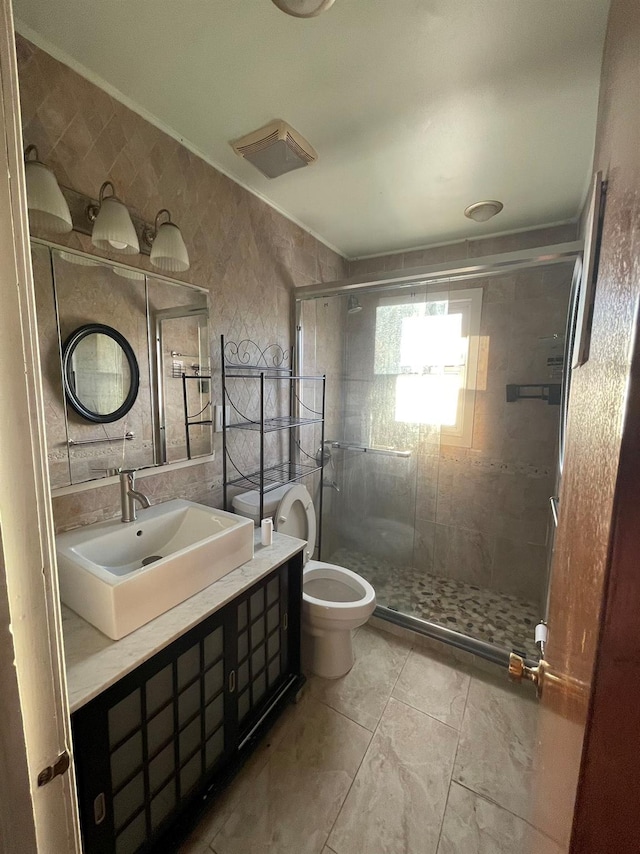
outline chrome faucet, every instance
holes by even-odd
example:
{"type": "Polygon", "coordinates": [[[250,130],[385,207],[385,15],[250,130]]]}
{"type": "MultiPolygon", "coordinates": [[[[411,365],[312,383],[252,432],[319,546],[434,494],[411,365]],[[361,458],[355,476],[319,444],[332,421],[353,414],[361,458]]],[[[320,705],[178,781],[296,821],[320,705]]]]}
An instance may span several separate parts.
{"type": "Polygon", "coordinates": [[[136,520],[136,502],[138,502],[142,508],[147,508],[151,506],[150,500],[142,492],[135,490],[135,469],[122,469],[120,473],[121,499],[122,511],[122,522],[130,522],[136,520]]]}

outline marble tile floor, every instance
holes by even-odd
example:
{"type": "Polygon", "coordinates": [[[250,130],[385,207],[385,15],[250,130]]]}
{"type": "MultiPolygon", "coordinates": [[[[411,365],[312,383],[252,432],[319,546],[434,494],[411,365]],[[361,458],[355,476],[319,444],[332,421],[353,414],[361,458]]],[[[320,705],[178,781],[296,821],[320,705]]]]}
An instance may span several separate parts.
{"type": "Polygon", "coordinates": [[[475,669],[470,656],[463,660],[431,648],[419,638],[412,640],[365,626],[354,637],[355,664],[348,676],[332,681],[311,677],[299,703],[287,709],[225,793],[209,809],[179,854],[515,854],[561,854],[554,842],[537,832],[527,821],[537,709],[529,686],[511,686],[498,668],[475,669]]]}
{"type": "Polygon", "coordinates": [[[395,565],[384,559],[341,547],[327,561],[349,568],[366,578],[376,589],[378,603],[403,613],[432,621],[451,629],[511,651],[524,652],[528,657],[538,659],[539,653],[534,641],[534,630],[541,617],[540,606],[517,597],[463,582],[438,576],[413,567],[395,565]]]}

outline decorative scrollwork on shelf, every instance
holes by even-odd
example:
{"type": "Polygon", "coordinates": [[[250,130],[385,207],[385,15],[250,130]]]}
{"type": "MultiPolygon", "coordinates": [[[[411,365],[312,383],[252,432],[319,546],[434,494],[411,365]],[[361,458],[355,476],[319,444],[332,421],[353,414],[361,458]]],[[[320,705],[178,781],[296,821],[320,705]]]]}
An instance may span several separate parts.
{"type": "Polygon", "coordinates": [[[261,348],[255,341],[247,338],[238,342],[230,341],[224,343],[224,357],[226,366],[241,367],[252,367],[281,370],[290,370],[290,356],[289,352],[276,343],[269,344],[265,348],[261,348]]]}

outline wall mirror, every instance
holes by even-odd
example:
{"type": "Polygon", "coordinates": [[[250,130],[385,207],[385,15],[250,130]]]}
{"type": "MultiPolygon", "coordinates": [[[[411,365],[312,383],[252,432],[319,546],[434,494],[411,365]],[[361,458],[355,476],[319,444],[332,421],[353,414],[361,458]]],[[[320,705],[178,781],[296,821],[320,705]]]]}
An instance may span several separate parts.
{"type": "Polygon", "coordinates": [[[139,368],[133,349],[125,337],[112,327],[101,324],[87,324],[76,329],[63,345],[63,380],[68,403],[80,416],[93,423],[110,423],[118,420],[129,412],[137,398],[139,385],[139,368]]]}
{"type": "Polygon", "coordinates": [[[209,311],[207,290],[82,253],[57,247],[35,238],[31,245],[46,416],[49,471],[52,489],[110,476],[122,467],[140,468],[208,456],[213,450],[211,413],[209,311]]]}

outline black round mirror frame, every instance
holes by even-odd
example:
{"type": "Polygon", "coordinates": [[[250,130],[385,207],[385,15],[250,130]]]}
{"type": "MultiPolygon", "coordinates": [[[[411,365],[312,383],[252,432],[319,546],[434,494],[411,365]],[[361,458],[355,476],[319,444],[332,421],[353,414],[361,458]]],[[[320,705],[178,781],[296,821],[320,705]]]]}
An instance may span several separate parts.
{"type": "Polygon", "coordinates": [[[139,369],[135,353],[126,338],[114,328],[101,324],[86,324],[78,328],[68,337],[63,346],[62,368],[64,387],[68,402],[75,412],[87,420],[96,423],[109,423],[117,421],[130,411],[136,400],[139,388],[139,369]],[[111,413],[99,414],[87,408],[77,396],[72,384],[72,370],[71,365],[74,352],[79,343],[87,337],[94,334],[101,334],[111,338],[120,346],[128,362],[131,378],[129,391],[122,405],[111,413]]]}

